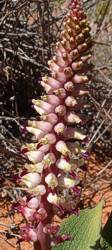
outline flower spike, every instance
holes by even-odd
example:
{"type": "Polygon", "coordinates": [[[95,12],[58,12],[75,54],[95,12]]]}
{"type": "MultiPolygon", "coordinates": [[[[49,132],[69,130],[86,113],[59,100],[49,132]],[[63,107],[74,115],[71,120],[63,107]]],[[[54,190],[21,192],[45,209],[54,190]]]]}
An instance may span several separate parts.
{"type": "Polygon", "coordinates": [[[20,232],[23,240],[31,241],[40,246],[39,250],[46,250],[50,249],[50,243],[53,244],[58,243],[64,240],[70,240],[70,236],[60,236],[57,232],[53,235],[53,227],[51,222],[54,215],[58,209],[64,213],[64,209],[68,214],[77,212],[77,208],[75,200],[75,196],[80,196],[80,187],[78,187],[79,181],[77,171],[84,163],[84,160],[81,154],[80,142],[86,139],[86,135],[79,131],[80,124],[84,122],[83,116],[81,116],[80,111],[84,106],[81,99],[83,96],[88,94],[88,90],[86,86],[90,79],[88,78],[87,73],[89,62],[91,55],[90,47],[91,47],[90,33],[90,28],[85,14],[83,8],[81,0],[72,0],[70,5],[69,12],[65,18],[63,26],[64,26],[60,36],[60,41],[56,43],[55,56],[48,62],[50,75],[42,77],[41,85],[42,85],[46,93],[46,95],[41,96],[41,99],[33,99],[32,102],[36,111],[40,116],[39,120],[28,121],[26,129],[29,133],[33,134],[33,138],[35,137],[36,143],[27,145],[22,148],[22,151],[29,161],[25,166],[26,173],[20,178],[20,184],[25,186],[26,196],[30,196],[30,199],[27,198],[24,206],[20,204],[18,211],[21,212],[27,223],[21,227],[20,232]]]}

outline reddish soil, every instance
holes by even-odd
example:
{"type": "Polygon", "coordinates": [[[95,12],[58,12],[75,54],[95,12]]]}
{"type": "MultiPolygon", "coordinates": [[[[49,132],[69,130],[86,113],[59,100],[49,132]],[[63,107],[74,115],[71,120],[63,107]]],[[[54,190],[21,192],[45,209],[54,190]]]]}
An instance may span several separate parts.
{"type": "Polygon", "coordinates": [[[85,207],[92,206],[93,206],[99,202],[102,198],[105,202],[105,204],[103,209],[102,222],[103,226],[106,223],[109,216],[112,211],[112,183],[111,185],[112,173],[111,169],[112,167],[112,160],[108,159],[108,161],[101,161],[103,162],[98,161],[95,155],[92,155],[92,156],[89,161],[89,164],[87,176],[87,181],[85,189],[83,195],[85,207]],[[110,162],[111,160],[111,164],[110,162]]]}

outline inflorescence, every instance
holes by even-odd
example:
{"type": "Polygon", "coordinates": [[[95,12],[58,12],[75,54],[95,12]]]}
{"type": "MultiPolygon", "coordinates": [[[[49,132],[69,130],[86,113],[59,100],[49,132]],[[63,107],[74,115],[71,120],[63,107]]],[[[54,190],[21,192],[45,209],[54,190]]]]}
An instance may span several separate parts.
{"type": "Polygon", "coordinates": [[[84,141],[87,136],[77,129],[77,126],[84,122],[84,117],[78,114],[78,111],[83,108],[84,104],[80,101],[80,97],[88,94],[88,89],[85,87],[89,80],[87,73],[89,62],[88,62],[91,57],[90,49],[91,45],[90,28],[80,0],[75,0],[71,3],[69,12],[65,18],[63,25],[65,29],[61,32],[60,41],[56,43],[55,54],[52,59],[48,62],[50,74],[43,77],[41,83],[46,93],[46,95],[41,96],[41,99],[32,99],[33,107],[40,116],[38,120],[37,119],[28,121],[28,124],[25,129],[34,136],[35,142],[27,144],[22,147],[22,153],[28,158],[29,163],[25,165],[24,171],[21,175],[19,180],[26,193],[26,194],[14,207],[23,215],[26,222],[20,229],[20,232],[23,240],[38,242],[40,249],[45,250],[48,242],[48,245],[69,239],[69,236],[64,235],[60,236],[58,232],[60,227],[51,223],[52,219],[55,214],[63,215],[77,213],[77,197],[80,197],[80,189],[78,173],[77,169],[84,165],[83,150],[80,150],[79,141],[84,141]]]}

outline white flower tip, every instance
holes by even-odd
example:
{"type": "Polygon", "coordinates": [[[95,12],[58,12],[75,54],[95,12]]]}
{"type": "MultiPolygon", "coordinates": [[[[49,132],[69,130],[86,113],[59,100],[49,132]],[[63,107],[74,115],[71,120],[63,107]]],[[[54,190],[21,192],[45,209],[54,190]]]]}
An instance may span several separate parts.
{"type": "Polygon", "coordinates": [[[39,196],[40,195],[41,196],[46,194],[46,190],[45,186],[40,184],[41,185],[39,185],[36,187],[31,189],[30,192],[34,194],[35,195],[39,196]]]}
{"type": "Polygon", "coordinates": [[[61,153],[63,153],[61,154],[65,156],[69,155],[70,157],[71,153],[67,146],[65,142],[60,140],[60,141],[57,142],[56,146],[56,150],[61,153]]]}
{"type": "Polygon", "coordinates": [[[27,204],[29,208],[33,209],[37,209],[39,205],[39,201],[40,203],[39,198],[35,197],[31,198],[28,202],[28,204],[27,204]]]}
{"type": "Polygon", "coordinates": [[[75,183],[75,180],[74,180],[70,178],[64,177],[64,185],[66,188],[70,188],[74,187],[75,183]]]}
{"type": "Polygon", "coordinates": [[[44,156],[43,163],[46,167],[49,167],[56,162],[56,158],[54,154],[52,153],[48,153],[48,154],[44,156]]]}
{"type": "Polygon", "coordinates": [[[47,197],[48,202],[52,204],[57,205],[59,204],[59,196],[58,198],[57,194],[55,194],[49,193],[47,197]]]}
{"type": "Polygon", "coordinates": [[[69,163],[64,159],[60,159],[59,161],[58,159],[56,166],[57,164],[57,167],[65,172],[70,172],[72,167],[71,168],[71,164],[69,163]]]}
{"type": "Polygon", "coordinates": [[[29,173],[27,174],[23,176],[22,175],[21,182],[22,182],[29,188],[33,188],[37,186],[41,181],[41,178],[39,174],[37,173],[29,173]]]}
{"type": "Polygon", "coordinates": [[[45,178],[45,182],[47,183],[48,187],[52,188],[53,190],[58,184],[58,182],[56,177],[53,173],[49,173],[45,178]]]}

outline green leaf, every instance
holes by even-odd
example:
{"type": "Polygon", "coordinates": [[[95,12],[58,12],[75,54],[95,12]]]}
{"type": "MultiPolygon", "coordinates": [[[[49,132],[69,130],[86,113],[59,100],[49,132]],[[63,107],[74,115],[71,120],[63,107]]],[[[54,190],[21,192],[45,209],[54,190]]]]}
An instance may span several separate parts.
{"type": "Polygon", "coordinates": [[[71,216],[63,222],[61,227],[60,234],[66,234],[71,236],[72,238],[72,240],[70,241],[66,241],[63,243],[54,247],[52,247],[52,250],[93,250],[91,249],[98,250],[99,248],[99,240],[100,236],[101,224],[102,208],[104,203],[102,200],[95,208],[82,210],[80,213],[80,216],[76,217],[78,216],[73,215],[71,216]]]}
{"type": "Polygon", "coordinates": [[[100,249],[103,250],[112,250],[112,213],[111,213],[107,222],[103,229],[101,234],[102,236],[101,240],[100,241],[100,246],[101,244],[100,249]]]}

